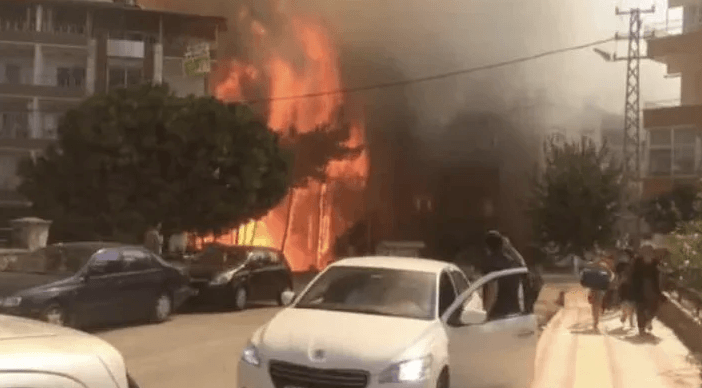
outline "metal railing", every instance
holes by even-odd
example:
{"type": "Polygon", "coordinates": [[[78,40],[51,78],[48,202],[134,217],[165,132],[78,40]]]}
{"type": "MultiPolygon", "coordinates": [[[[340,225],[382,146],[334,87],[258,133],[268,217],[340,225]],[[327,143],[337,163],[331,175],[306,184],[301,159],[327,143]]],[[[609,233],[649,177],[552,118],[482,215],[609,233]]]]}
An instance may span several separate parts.
{"type": "Polygon", "coordinates": [[[56,74],[43,74],[35,78],[33,74],[23,74],[19,77],[10,77],[0,74],[0,84],[28,85],[49,86],[74,89],[81,89],[85,87],[85,77],[64,76],[60,76],[56,74]]]}
{"type": "Polygon", "coordinates": [[[653,109],[666,108],[683,106],[681,99],[673,99],[653,101],[648,101],[644,102],[644,109],[653,109]]]}
{"type": "MultiPolygon", "coordinates": [[[[35,20],[29,21],[25,19],[0,18],[0,31],[23,32],[37,32],[35,20]]],[[[82,35],[86,34],[86,26],[81,24],[69,23],[53,23],[51,24],[43,24],[40,32],[44,32],[58,34],[67,34],[82,35]]]]}

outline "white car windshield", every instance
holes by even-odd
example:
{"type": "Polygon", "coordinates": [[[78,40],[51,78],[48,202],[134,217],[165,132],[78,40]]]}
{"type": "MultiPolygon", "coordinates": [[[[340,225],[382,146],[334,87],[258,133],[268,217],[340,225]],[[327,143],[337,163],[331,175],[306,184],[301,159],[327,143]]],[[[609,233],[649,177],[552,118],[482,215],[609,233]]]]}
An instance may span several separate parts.
{"type": "Polygon", "coordinates": [[[428,320],[434,318],[435,312],[436,288],[436,274],[429,272],[376,268],[344,266],[335,266],[330,268],[320,276],[300,298],[294,307],[393,316],[428,320]]]}

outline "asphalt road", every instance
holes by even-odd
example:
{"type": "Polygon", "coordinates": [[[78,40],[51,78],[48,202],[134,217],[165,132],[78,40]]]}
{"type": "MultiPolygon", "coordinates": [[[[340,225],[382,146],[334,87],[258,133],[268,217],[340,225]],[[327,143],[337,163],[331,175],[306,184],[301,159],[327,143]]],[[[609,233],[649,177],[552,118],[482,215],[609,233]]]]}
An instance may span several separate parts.
{"type": "Polygon", "coordinates": [[[252,333],[261,325],[271,318],[280,308],[269,306],[258,306],[240,312],[216,311],[207,311],[187,312],[175,316],[169,321],[164,323],[99,330],[94,333],[111,343],[121,351],[125,358],[130,372],[142,388],[230,388],[236,386],[236,369],[240,355],[252,333]]]}

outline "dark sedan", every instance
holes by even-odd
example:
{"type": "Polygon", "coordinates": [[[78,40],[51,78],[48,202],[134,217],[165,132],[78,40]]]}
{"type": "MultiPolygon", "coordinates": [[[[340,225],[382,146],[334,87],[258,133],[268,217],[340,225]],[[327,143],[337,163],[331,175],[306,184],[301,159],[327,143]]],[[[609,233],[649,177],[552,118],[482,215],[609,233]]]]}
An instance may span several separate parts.
{"type": "Polygon", "coordinates": [[[211,302],[223,302],[238,310],[244,309],[249,301],[263,301],[272,300],[282,305],[282,294],[288,290],[292,290],[292,273],[286,258],[282,252],[271,248],[246,246],[229,246],[218,244],[210,244],[191,259],[188,269],[193,287],[197,288],[199,292],[199,299],[211,302]]]}
{"type": "Polygon", "coordinates": [[[60,325],[79,327],[114,324],[146,319],[158,322],[164,321],[194,292],[189,286],[188,277],[180,270],[142,247],[115,243],[95,242],[75,242],[54,244],[20,256],[10,266],[0,273],[0,312],[39,319],[60,325]]]}

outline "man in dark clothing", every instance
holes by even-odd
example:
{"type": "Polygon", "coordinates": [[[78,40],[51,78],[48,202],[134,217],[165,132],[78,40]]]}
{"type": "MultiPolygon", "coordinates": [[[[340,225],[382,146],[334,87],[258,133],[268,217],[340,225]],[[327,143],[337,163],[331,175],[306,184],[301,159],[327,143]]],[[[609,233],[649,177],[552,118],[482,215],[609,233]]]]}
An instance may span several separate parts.
{"type": "MultiPolygon", "coordinates": [[[[491,282],[486,285],[484,289],[484,304],[488,319],[492,319],[521,312],[519,292],[520,286],[519,276],[507,276],[491,282]]],[[[498,271],[519,267],[525,265],[521,256],[509,255],[505,254],[505,239],[498,231],[491,231],[487,233],[485,240],[486,248],[486,253],[480,269],[483,275],[498,271]]]]}
{"type": "Polygon", "coordinates": [[[652,321],[658,310],[660,303],[664,298],[661,290],[660,279],[660,273],[658,269],[659,261],[654,255],[652,247],[644,246],[639,254],[636,258],[633,264],[631,280],[631,293],[636,306],[638,328],[641,335],[645,334],[646,330],[650,331],[652,327],[652,321]]]}

